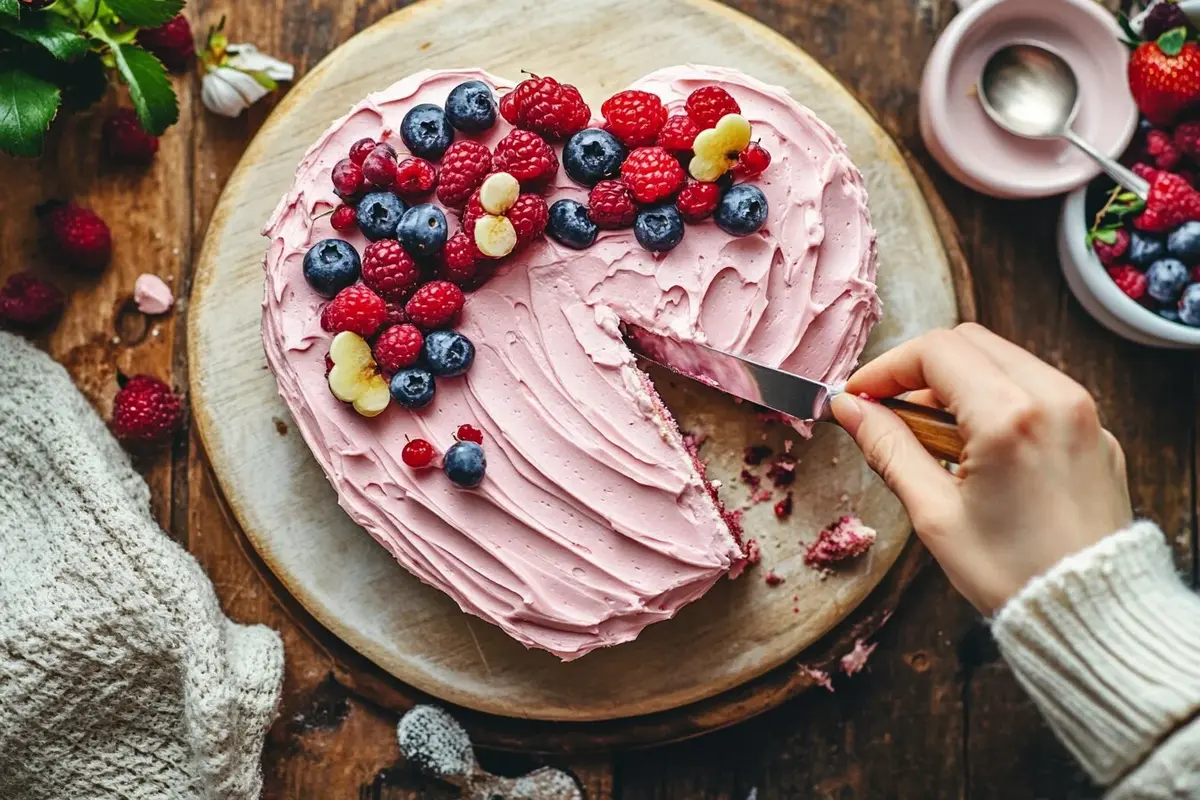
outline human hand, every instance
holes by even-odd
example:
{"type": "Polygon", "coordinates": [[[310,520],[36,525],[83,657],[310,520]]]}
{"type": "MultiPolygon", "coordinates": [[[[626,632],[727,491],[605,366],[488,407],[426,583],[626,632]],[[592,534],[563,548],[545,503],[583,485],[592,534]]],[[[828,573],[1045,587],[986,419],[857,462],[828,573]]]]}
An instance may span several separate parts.
{"type": "Polygon", "coordinates": [[[833,413],[866,454],[867,461],[904,503],[916,530],[958,590],[981,612],[993,613],[1030,580],[1064,559],[1132,522],[1123,452],[1114,437],[1101,426],[1093,398],[1082,386],[1019,347],[972,323],[950,330],[935,331],[908,342],[868,363],[848,381],[846,393],[834,399],[833,413]],[[911,401],[944,407],[956,415],[966,447],[957,476],[950,473],[929,455],[893,412],[854,395],[888,398],[907,392],[911,401]]]}

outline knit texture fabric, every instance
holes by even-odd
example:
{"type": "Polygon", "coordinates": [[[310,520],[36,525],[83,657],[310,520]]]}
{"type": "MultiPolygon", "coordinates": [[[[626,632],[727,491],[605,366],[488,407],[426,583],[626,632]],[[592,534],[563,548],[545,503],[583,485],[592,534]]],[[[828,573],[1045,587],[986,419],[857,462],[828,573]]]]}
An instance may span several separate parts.
{"type": "Polygon", "coordinates": [[[279,701],[284,654],[279,636],[265,627],[236,625],[223,616],[211,584],[196,561],[163,533],[149,514],[149,489],[61,366],[19,338],[0,332],[0,797],[10,800],[65,798],[253,798],[261,793],[260,761],[264,737],[279,701]]]}
{"type": "Polygon", "coordinates": [[[1064,560],[1044,575],[1035,579],[1003,607],[994,620],[993,631],[1002,653],[1057,735],[1097,783],[1112,787],[1110,798],[1200,798],[1200,599],[1176,574],[1169,547],[1157,525],[1139,522],[1064,560]]]}

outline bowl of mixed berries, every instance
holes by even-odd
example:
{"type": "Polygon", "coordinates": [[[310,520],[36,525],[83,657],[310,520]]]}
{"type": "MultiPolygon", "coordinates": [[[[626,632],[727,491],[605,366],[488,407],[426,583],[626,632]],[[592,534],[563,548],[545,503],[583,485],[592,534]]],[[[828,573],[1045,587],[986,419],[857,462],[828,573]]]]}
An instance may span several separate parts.
{"type": "Polygon", "coordinates": [[[1159,347],[1200,348],[1200,129],[1200,35],[1174,1],[1159,0],[1132,22],[1121,20],[1132,50],[1128,67],[1129,87],[1141,115],[1139,130],[1121,161],[1149,183],[1146,200],[1104,178],[1071,193],[1065,202],[1058,243],[1065,278],[1082,305],[1106,327],[1133,341],[1159,347]]]}

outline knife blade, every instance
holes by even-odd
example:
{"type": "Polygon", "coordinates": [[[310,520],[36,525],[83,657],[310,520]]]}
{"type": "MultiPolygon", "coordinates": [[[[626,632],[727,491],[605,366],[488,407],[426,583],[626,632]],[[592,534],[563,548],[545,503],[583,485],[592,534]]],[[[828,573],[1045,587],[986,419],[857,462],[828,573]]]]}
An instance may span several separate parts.
{"type": "MultiPolygon", "coordinates": [[[[805,421],[836,422],[831,412],[832,399],[844,391],[843,387],[804,377],[696,342],[680,340],[652,332],[640,326],[625,324],[625,341],[634,354],[682,376],[705,384],[729,394],[805,421]]],[[[885,398],[877,401],[892,410],[913,432],[920,443],[936,458],[956,463],[961,461],[964,444],[954,416],[946,411],[894,398],[885,398]]]]}

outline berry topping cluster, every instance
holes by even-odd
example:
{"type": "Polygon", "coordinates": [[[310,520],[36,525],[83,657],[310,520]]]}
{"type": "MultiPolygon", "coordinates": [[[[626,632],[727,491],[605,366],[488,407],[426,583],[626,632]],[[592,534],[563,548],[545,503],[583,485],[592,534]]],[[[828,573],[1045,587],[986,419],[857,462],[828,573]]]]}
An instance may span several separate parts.
{"type": "Polygon", "coordinates": [[[1200,106],[1200,50],[1195,29],[1174,3],[1162,2],[1141,20],[1140,33],[1126,26],[1134,50],[1128,65],[1129,86],[1143,118],[1137,136],[1121,160],[1151,185],[1146,202],[1116,186],[1104,196],[1093,196],[1089,213],[1095,212],[1087,239],[1112,280],[1123,293],[1168,321],[1200,328],[1200,192],[1196,187],[1196,171],[1200,166],[1200,120],[1193,119],[1200,106]]]}
{"type": "MultiPolygon", "coordinates": [[[[355,142],[331,168],[330,237],[314,242],[303,258],[303,275],[314,292],[327,301],[319,310],[320,328],[331,336],[324,367],[331,393],[364,417],[377,417],[393,404],[414,412],[434,403],[439,382],[464,376],[474,363],[475,345],[456,329],[469,294],[488,279],[497,265],[547,235],[566,247],[588,248],[603,229],[631,229],[643,249],[664,253],[680,243],[687,225],[711,219],[734,237],[752,234],[765,224],[768,202],[760,189],[742,181],[760,175],[771,161],[767,151],[751,140],[750,124],[729,92],[716,86],[697,89],[674,115],[654,93],[632,90],[617,93],[602,105],[603,126],[588,127],[592,114],[576,88],[548,77],[532,76],[499,99],[483,81],[467,81],[452,88],[443,106],[425,102],[408,109],[398,127],[355,142]],[[554,187],[561,164],[569,179],[590,189],[586,203],[562,198],[549,207],[544,194],[554,187]],[[490,149],[479,136],[493,130],[500,118],[513,125],[490,149]]],[[[440,459],[447,477],[460,487],[477,487],[486,469],[480,429],[466,423],[440,459]]],[[[401,459],[414,470],[435,464],[439,455],[429,441],[413,439],[404,446],[401,459]]]]}
{"type": "Polygon", "coordinates": [[[602,106],[603,128],[583,128],[568,139],[563,148],[563,167],[570,179],[592,190],[586,206],[572,199],[559,199],[550,209],[547,234],[558,243],[578,250],[592,245],[600,230],[631,227],[642,248],[655,253],[670,251],[682,241],[686,223],[698,223],[712,216],[717,225],[734,237],[756,233],[765,223],[769,205],[761,189],[748,183],[733,184],[734,175],[746,180],[761,175],[770,163],[770,153],[758,143],[751,141],[751,123],[741,115],[737,101],[723,88],[709,85],[693,91],[684,104],[684,112],[672,115],[659,97],[647,91],[627,90],[612,96],[602,106]]]}

